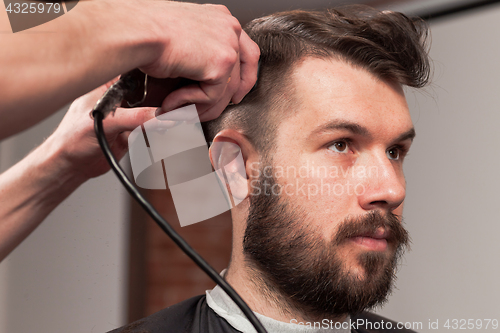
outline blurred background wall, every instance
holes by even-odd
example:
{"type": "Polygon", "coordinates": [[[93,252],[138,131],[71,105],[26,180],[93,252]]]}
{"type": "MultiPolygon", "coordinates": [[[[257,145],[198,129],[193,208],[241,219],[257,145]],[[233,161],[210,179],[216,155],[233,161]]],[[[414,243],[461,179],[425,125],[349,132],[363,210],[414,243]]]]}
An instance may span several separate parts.
{"type": "Polygon", "coordinates": [[[498,129],[500,122],[500,86],[497,79],[500,74],[500,38],[500,5],[479,10],[431,22],[432,42],[431,55],[434,65],[434,77],[432,85],[423,93],[409,91],[408,96],[417,135],[406,164],[407,193],[404,216],[413,238],[413,251],[408,254],[399,275],[398,288],[388,305],[382,312],[398,319],[425,322],[438,320],[442,325],[449,319],[499,319],[500,313],[498,278],[500,274],[500,266],[496,258],[500,252],[500,243],[497,236],[500,232],[498,208],[500,181],[500,133],[498,129]]]}
{"type": "MultiPolygon", "coordinates": [[[[499,289],[496,285],[500,271],[496,258],[500,249],[497,207],[500,162],[499,151],[499,106],[500,45],[500,6],[495,5],[431,21],[432,39],[431,55],[434,65],[433,84],[423,92],[406,91],[418,135],[405,163],[408,187],[404,218],[413,238],[413,249],[404,259],[395,291],[388,304],[378,312],[397,320],[424,323],[421,332],[430,332],[427,322],[439,320],[440,330],[447,319],[500,319],[499,289]]],[[[212,284],[129,200],[114,175],[108,174],[84,185],[55,210],[39,228],[0,265],[0,333],[51,332],[104,332],[210,288],[212,284]]],[[[227,265],[230,234],[229,216],[227,215],[178,230],[219,270],[227,265]]],[[[4,171],[24,156],[52,132],[66,110],[62,110],[42,124],[0,143],[0,171],[4,171]]],[[[339,1],[254,1],[250,3],[233,0],[224,3],[243,22],[272,11],[296,8],[322,8],[339,3],[339,1]]],[[[412,13],[423,13],[466,1],[388,1],[366,1],[374,6],[412,13]]],[[[145,192],[171,221],[177,220],[166,190],[145,192]]],[[[1,4],[0,15],[5,13],[1,4]]]]}
{"type": "MultiPolygon", "coordinates": [[[[118,181],[113,174],[109,173],[104,176],[89,181],[76,191],[48,216],[44,223],[4,260],[0,265],[0,333],[50,332],[104,332],[121,324],[125,319],[126,295],[125,284],[127,280],[126,261],[128,248],[127,239],[128,200],[118,181]]],[[[53,131],[66,111],[64,109],[33,128],[2,142],[0,148],[0,161],[2,171],[19,160],[34,148],[53,131]]]]}

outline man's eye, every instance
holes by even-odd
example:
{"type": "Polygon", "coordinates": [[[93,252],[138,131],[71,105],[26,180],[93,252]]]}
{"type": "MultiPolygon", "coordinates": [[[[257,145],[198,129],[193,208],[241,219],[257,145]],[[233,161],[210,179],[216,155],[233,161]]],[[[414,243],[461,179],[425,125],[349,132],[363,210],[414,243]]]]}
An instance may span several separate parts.
{"type": "Polygon", "coordinates": [[[399,160],[400,156],[400,148],[396,147],[394,147],[389,149],[388,149],[386,153],[388,158],[391,160],[399,160]]]}
{"type": "Polygon", "coordinates": [[[332,145],[331,144],[328,148],[336,152],[341,153],[347,153],[349,150],[349,143],[345,140],[335,141],[332,145]]]}

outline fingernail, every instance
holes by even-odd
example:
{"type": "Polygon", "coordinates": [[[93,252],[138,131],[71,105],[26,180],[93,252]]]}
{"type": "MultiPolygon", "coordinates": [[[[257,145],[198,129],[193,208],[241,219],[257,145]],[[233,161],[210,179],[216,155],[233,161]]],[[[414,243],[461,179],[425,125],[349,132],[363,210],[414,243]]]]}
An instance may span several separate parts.
{"type": "Polygon", "coordinates": [[[164,113],[163,111],[162,113],[162,108],[160,107],[156,109],[155,113],[155,117],[157,117],[164,113]]]}

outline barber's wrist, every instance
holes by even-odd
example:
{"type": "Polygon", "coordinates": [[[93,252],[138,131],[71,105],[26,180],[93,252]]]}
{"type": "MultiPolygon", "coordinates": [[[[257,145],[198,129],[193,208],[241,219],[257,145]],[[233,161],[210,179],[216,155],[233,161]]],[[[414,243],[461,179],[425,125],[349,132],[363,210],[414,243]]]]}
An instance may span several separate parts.
{"type": "Polygon", "coordinates": [[[77,165],[77,162],[69,159],[62,143],[57,141],[52,135],[31,154],[33,159],[36,159],[37,169],[47,185],[59,190],[61,194],[69,194],[89,179],[90,178],[80,171],[83,165],[77,165]]]}
{"type": "Polygon", "coordinates": [[[172,16],[177,14],[175,8],[181,4],[173,1],[158,1],[158,11],[156,15],[152,15],[154,2],[147,3],[147,6],[138,6],[136,2],[131,2],[120,2],[125,16],[129,15],[127,20],[123,20],[118,22],[112,21],[113,28],[117,28],[115,33],[119,38],[120,45],[117,47],[123,50],[119,53],[119,57],[126,60],[127,64],[133,64],[130,69],[139,68],[150,75],[161,73],[161,78],[165,78],[169,71],[166,67],[170,64],[165,59],[159,60],[167,54],[171,54],[177,37],[171,32],[174,31],[172,25],[176,23],[172,16]],[[169,11],[165,11],[165,6],[172,6],[169,11]],[[162,68],[157,68],[160,64],[162,68]]]}
{"type": "Polygon", "coordinates": [[[140,22],[142,15],[138,10],[137,4],[133,7],[134,2],[126,1],[114,1],[104,0],[102,1],[83,1],[68,14],[75,14],[70,19],[74,22],[75,34],[83,34],[78,40],[84,42],[79,47],[86,55],[82,54],[81,60],[88,63],[82,67],[87,72],[89,68],[99,76],[106,75],[105,82],[129,70],[153,63],[160,55],[160,43],[157,32],[155,34],[154,24],[146,19],[140,22]]]}

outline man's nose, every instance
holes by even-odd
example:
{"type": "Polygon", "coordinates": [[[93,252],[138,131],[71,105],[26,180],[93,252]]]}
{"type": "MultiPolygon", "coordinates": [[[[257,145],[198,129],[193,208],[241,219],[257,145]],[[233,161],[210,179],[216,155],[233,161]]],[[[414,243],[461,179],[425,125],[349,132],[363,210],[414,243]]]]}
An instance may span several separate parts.
{"type": "Polygon", "coordinates": [[[358,180],[362,185],[363,191],[357,193],[360,206],[365,210],[382,209],[386,211],[392,211],[402,204],[406,194],[406,184],[402,168],[397,161],[390,160],[385,153],[367,157],[363,166],[366,172],[362,173],[358,180]]]}

